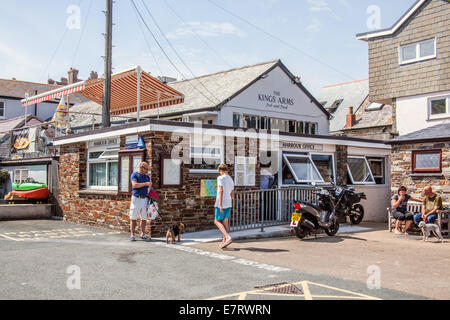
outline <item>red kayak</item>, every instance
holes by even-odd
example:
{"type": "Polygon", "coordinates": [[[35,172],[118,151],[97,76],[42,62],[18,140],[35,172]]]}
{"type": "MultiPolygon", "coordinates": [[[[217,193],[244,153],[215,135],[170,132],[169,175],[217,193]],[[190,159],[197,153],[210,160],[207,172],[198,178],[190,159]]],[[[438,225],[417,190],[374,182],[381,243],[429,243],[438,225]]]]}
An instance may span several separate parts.
{"type": "Polygon", "coordinates": [[[38,189],[26,191],[19,191],[15,190],[11,192],[14,194],[25,198],[34,199],[47,199],[50,193],[48,188],[40,188],[38,189]]]}

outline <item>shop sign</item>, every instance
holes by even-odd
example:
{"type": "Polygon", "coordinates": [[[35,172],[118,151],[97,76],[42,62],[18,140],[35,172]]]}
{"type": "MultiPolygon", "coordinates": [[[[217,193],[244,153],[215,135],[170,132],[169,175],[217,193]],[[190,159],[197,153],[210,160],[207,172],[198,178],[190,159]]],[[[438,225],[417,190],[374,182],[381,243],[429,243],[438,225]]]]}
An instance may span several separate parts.
{"type": "Polygon", "coordinates": [[[139,137],[138,135],[134,135],[132,136],[126,136],[125,141],[125,148],[128,149],[136,149],[138,147],[139,137]]]}
{"type": "Polygon", "coordinates": [[[307,143],[291,142],[282,142],[282,148],[285,149],[292,149],[303,150],[322,151],[323,149],[323,145],[311,144],[307,143]]]}
{"type": "Polygon", "coordinates": [[[260,93],[257,98],[259,102],[261,102],[266,103],[266,107],[271,108],[287,110],[289,106],[293,106],[295,102],[293,98],[285,97],[283,97],[279,91],[273,91],[273,93],[271,94],[266,94],[260,93]]]}

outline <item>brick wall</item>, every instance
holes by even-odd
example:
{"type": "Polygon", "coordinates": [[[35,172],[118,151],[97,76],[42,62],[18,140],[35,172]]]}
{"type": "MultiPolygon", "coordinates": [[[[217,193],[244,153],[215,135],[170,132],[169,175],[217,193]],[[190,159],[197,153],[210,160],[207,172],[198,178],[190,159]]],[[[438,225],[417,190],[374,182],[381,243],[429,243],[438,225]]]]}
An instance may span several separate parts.
{"type": "MultiPolygon", "coordinates": [[[[189,173],[190,164],[182,164],[183,185],[179,187],[161,187],[160,178],[160,158],[163,153],[171,153],[174,146],[181,143],[185,150],[189,150],[189,140],[171,141],[171,132],[150,132],[142,135],[146,143],[147,157],[151,170],[150,174],[154,187],[161,197],[160,211],[164,222],[158,219],[152,222],[151,230],[153,236],[165,234],[167,230],[167,224],[172,224],[179,221],[183,216],[183,221],[187,226],[187,231],[199,231],[213,228],[215,197],[203,198],[200,194],[201,179],[216,179],[218,174],[197,174],[189,173]]],[[[65,219],[73,222],[105,227],[125,231],[129,230],[129,215],[130,197],[126,196],[120,196],[112,192],[89,191],[85,189],[87,173],[87,165],[86,161],[87,153],[85,142],[61,147],[59,166],[59,183],[60,187],[58,201],[65,219]]],[[[260,179],[260,166],[258,160],[256,170],[256,187],[236,187],[236,191],[243,190],[259,189],[260,179]]],[[[246,138],[245,143],[245,153],[248,155],[250,145],[256,143],[246,138]]],[[[234,164],[229,164],[230,176],[234,178],[234,164]]],[[[234,149],[238,150],[237,138],[234,138],[234,149]]],[[[121,140],[121,147],[124,147],[125,136],[121,140]]]]}
{"type": "Polygon", "coordinates": [[[369,40],[369,69],[370,101],[383,101],[398,97],[409,96],[450,90],[450,5],[447,1],[439,0],[430,0],[420,9],[393,35],[369,40]],[[430,60],[400,66],[398,50],[399,46],[430,39],[437,36],[437,58],[430,60]]]}
{"type": "Polygon", "coordinates": [[[412,144],[401,144],[392,146],[392,164],[391,168],[392,190],[392,194],[396,193],[399,187],[403,185],[407,187],[409,193],[418,197],[422,197],[421,192],[426,185],[431,185],[434,191],[440,194],[443,198],[444,202],[450,202],[450,141],[445,142],[412,144]],[[442,149],[442,174],[427,175],[425,174],[412,174],[412,150],[429,150],[432,149],[442,149]]]}

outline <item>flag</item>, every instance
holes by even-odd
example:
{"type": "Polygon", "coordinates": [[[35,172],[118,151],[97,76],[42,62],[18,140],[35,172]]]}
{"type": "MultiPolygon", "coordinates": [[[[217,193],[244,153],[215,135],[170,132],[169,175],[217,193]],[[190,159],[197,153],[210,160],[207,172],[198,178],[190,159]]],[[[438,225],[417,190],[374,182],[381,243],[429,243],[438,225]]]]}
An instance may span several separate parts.
{"type": "Polygon", "coordinates": [[[65,101],[65,97],[64,96],[61,98],[55,113],[52,119],[55,123],[55,126],[59,126],[62,127],[67,125],[67,122],[69,118],[69,116],[68,112],[62,112],[64,111],[68,111],[68,106],[67,106],[65,101]]]}

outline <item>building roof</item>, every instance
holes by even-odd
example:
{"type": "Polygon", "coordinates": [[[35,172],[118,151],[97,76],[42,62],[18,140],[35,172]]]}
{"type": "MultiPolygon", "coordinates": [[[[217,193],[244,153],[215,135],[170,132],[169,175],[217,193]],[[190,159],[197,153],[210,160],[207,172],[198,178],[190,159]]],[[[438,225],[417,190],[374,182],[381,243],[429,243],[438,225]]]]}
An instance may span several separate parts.
{"type": "Polygon", "coordinates": [[[366,128],[385,126],[389,126],[393,124],[393,119],[392,115],[393,109],[391,105],[387,105],[372,103],[368,103],[368,101],[358,109],[356,113],[356,124],[350,128],[345,128],[344,130],[350,129],[350,130],[366,128]]]}
{"type": "MultiPolygon", "coordinates": [[[[14,118],[0,121],[0,134],[9,132],[14,129],[22,127],[24,124],[24,116],[14,118]]],[[[41,123],[44,121],[30,114],[28,115],[27,116],[27,125],[32,125],[41,123]]]]}
{"type": "Polygon", "coordinates": [[[317,96],[317,99],[325,109],[330,110],[330,112],[333,117],[330,121],[330,132],[336,132],[345,128],[346,124],[346,117],[349,111],[349,107],[353,107],[355,113],[367,98],[369,93],[369,79],[363,79],[355,81],[332,85],[324,87],[317,96]],[[336,102],[340,102],[336,107],[336,102]]]}
{"type": "Polygon", "coordinates": [[[422,141],[427,140],[431,140],[435,141],[442,140],[450,140],[450,122],[441,124],[426,128],[400,136],[396,138],[389,141],[389,143],[394,144],[406,142],[422,141]]]}
{"type": "MultiPolygon", "coordinates": [[[[179,115],[201,111],[217,109],[236,96],[255,82],[262,76],[279,66],[287,73],[289,77],[295,78],[279,60],[275,60],[266,62],[202,76],[192,79],[167,83],[167,85],[184,94],[184,103],[159,108],[159,114],[164,117],[175,115],[179,115]]],[[[87,112],[101,114],[101,105],[94,103],[85,103],[81,105],[76,105],[71,108],[71,111],[82,112],[87,112]]],[[[327,115],[330,115],[309,92],[299,83],[297,83],[301,90],[303,90],[318,107],[327,115]]],[[[158,114],[158,109],[152,109],[139,112],[141,118],[150,117],[156,117],[158,114]]],[[[86,121],[81,114],[80,116],[74,116],[71,121],[73,129],[81,123],[86,121]]],[[[125,115],[132,117],[137,117],[136,111],[125,115]]]]}
{"type": "MultiPolygon", "coordinates": [[[[31,96],[33,96],[37,93],[38,94],[46,92],[62,87],[61,85],[48,84],[42,83],[15,80],[5,79],[0,79],[0,96],[7,97],[20,100],[25,98],[25,94],[27,93],[31,96]]],[[[70,98],[70,103],[73,104],[81,103],[87,101],[87,99],[77,94],[73,94],[70,98]]]]}
{"type": "Polygon", "coordinates": [[[361,33],[356,35],[357,39],[367,41],[372,38],[384,36],[388,36],[393,34],[403,26],[408,20],[412,16],[425,4],[432,0],[417,0],[408,10],[408,11],[397,20],[392,27],[384,29],[369,32],[361,33]]]}

